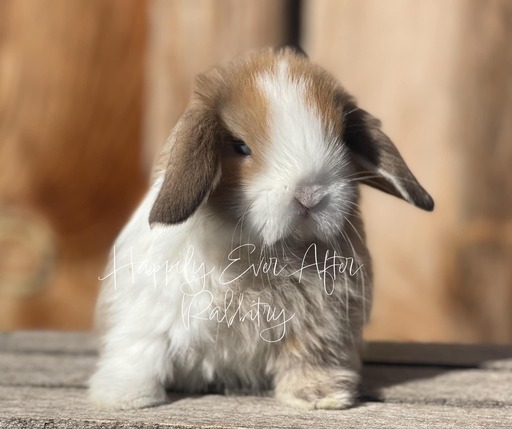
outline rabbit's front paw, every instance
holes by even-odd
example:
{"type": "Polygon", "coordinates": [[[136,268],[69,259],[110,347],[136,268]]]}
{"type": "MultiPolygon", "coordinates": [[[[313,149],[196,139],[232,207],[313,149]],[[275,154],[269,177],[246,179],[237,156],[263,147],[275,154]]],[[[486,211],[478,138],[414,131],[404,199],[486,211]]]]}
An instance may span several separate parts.
{"type": "Polygon", "coordinates": [[[97,372],[92,378],[90,382],[89,395],[89,400],[99,407],[111,409],[134,409],[150,407],[162,404],[167,402],[167,397],[164,387],[157,382],[150,380],[130,380],[129,377],[123,380],[115,379],[103,376],[97,372]]]}
{"type": "Polygon", "coordinates": [[[341,368],[309,368],[294,371],[290,371],[279,377],[276,387],[275,394],[276,398],[281,402],[296,408],[311,409],[344,409],[353,406],[356,401],[357,384],[359,378],[357,372],[349,369],[341,368]]]}

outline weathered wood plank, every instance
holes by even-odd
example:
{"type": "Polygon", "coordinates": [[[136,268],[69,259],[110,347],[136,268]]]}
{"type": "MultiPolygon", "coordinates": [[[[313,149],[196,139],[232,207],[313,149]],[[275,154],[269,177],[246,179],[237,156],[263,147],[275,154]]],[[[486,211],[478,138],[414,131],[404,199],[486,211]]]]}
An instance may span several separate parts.
{"type": "MultiPolygon", "coordinates": [[[[364,366],[362,393],[364,400],[416,404],[444,404],[479,407],[512,406],[512,372],[483,369],[450,369],[434,367],[369,365],[364,366]]],[[[41,388],[86,388],[88,379],[93,370],[96,358],[92,356],[4,353],[0,353],[0,386],[13,386],[41,388]]]]}
{"type": "MultiPolygon", "coordinates": [[[[512,368],[512,345],[494,345],[414,343],[369,342],[366,346],[364,352],[364,360],[369,363],[404,364],[417,364],[441,366],[481,367],[500,369],[512,368]]],[[[98,341],[94,334],[86,332],[25,331],[0,333],[0,351],[21,352],[88,354],[95,354],[97,349],[98,341]]]]}
{"type": "MultiPolygon", "coordinates": [[[[512,372],[483,369],[451,369],[431,367],[409,366],[366,365],[363,371],[362,395],[364,400],[416,404],[444,404],[475,407],[512,406],[512,372]]],[[[35,354],[24,355],[20,354],[0,353],[0,386],[7,386],[61,388],[86,388],[88,379],[93,370],[96,360],[95,356],[82,356],[35,354]]]]}
{"type": "Polygon", "coordinates": [[[512,372],[483,369],[452,369],[416,366],[412,367],[402,366],[366,365],[362,375],[362,391],[363,397],[372,400],[378,400],[389,403],[447,405],[466,407],[488,407],[507,406],[512,407],[512,372]]]}
{"type": "Polygon", "coordinates": [[[507,369],[512,370],[512,345],[486,345],[462,344],[406,343],[369,342],[366,347],[364,358],[366,362],[371,363],[418,364],[440,366],[493,368],[498,369],[507,369]]]}
{"type": "MultiPolygon", "coordinates": [[[[479,346],[370,343],[367,350],[367,361],[363,373],[362,394],[365,400],[415,404],[446,404],[477,407],[512,406],[512,355],[508,346],[479,346]]],[[[9,334],[0,334],[0,386],[23,386],[56,388],[61,387],[85,388],[96,361],[95,342],[91,334],[22,332],[9,334]]]]}
{"type": "Polygon", "coordinates": [[[156,408],[133,411],[113,412],[96,408],[87,402],[86,391],[87,380],[96,362],[96,342],[90,333],[18,332],[0,334],[0,428],[125,428],[132,427],[191,428],[278,427],[282,428],[303,427],[328,428],[389,428],[399,426],[415,428],[499,428],[512,427],[512,357],[509,346],[479,346],[369,343],[366,355],[367,362],[363,371],[362,401],[358,407],[344,411],[305,412],[282,406],[271,398],[212,395],[183,396],[170,394],[170,403],[156,408]]]}
{"type": "Polygon", "coordinates": [[[73,355],[43,354],[33,353],[27,354],[2,352],[0,355],[0,385],[7,386],[63,387],[73,387],[86,388],[88,377],[92,374],[97,357],[94,355],[73,355]]]}
{"type": "Polygon", "coordinates": [[[134,411],[111,412],[97,409],[86,403],[83,389],[60,389],[0,387],[0,427],[19,428],[128,428],[147,428],[151,427],[170,428],[287,428],[308,427],[321,429],[326,428],[393,428],[397,427],[418,428],[506,428],[512,425],[512,410],[508,408],[484,408],[476,409],[435,405],[424,405],[365,403],[352,409],[343,411],[303,411],[281,406],[270,398],[250,397],[228,397],[213,395],[181,398],[172,403],[159,407],[134,411]]]}
{"type": "Polygon", "coordinates": [[[57,353],[61,354],[64,353],[87,354],[96,353],[98,341],[94,335],[88,332],[68,332],[46,331],[18,331],[16,332],[8,332],[0,333],[0,352],[20,352],[57,353]]]}

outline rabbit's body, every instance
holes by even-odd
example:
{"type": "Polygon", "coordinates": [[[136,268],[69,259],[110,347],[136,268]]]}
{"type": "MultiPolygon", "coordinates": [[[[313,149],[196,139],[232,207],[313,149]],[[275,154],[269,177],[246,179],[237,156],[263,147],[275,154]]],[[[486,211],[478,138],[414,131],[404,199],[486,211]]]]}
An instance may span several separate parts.
{"type": "MultiPolygon", "coordinates": [[[[308,408],[345,408],[353,403],[357,388],[362,327],[371,309],[371,266],[358,209],[357,173],[359,166],[351,158],[354,148],[343,139],[351,133],[354,146],[361,138],[358,123],[351,132],[344,118],[355,111],[353,101],[325,73],[289,50],[278,52],[267,50],[232,65],[232,70],[215,70],[200,80],[196,100],[175,129],[163,156],[170,161],[117,241],[98,304],[98,316],[104,333],[102,354],[98,369],[91,381],[91,398],[101,405],[122,408],[149,406],[166,401],[165,388],[198,393],[211,389],[257,393],[273,388],[278,399],[291,405],[308,408]],[[153,223],[167,224],[151,228],[148,219],[153,223]]],[[[387,169],[382,169],[386,190],[427,209],[429,198],[403,164],[399,179],[387,169]]],[[[363,180],[377,178],[379,165],[363,180]]],[[[361,165],[374,162],[376,158],[370,153],[361,165]]],[[[368,148],[355,148],[356,153],[367,156],[368,148]]],[[[386,161],[386,154],[380,152],[377,161],[386,161]]]]}

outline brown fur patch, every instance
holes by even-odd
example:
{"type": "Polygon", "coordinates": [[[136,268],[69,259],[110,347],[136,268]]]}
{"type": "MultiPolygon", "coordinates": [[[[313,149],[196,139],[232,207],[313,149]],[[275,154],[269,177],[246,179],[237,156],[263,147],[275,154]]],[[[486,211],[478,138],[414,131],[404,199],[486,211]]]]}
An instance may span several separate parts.
{"type": "Polygon", "coordinates": [[[269,139],[269,116],[268,101],[258,85],[258,76],[266,72],[272,72],[275,68],[276,58],[269,50],[255,54],[250,54],[231,63],[227,66],[217,68],[199,78],[197,92],[203,99],[212,102],[218,112],[220,125],[225,131],[222,144],[221,167],[222,174],[220,184],[210,198],[209,203],[213,210],[223,213],[223,218],[228,213],[233,213],[233,206],[238,200],[237,195],[244,183],[247,184],[265,168],[265,159],[268,155],[269,139]],[[232,143],[234,139],[241,140],[247,144],[252,152],[251,157],[244,157],[234,151],[232,143]]]}
{"type": "Polygon", "coordinates": [[[281,50],[269,49],[249,54],[234,61],[224,68],[217,68],[199,78],[198,94],[204,99],[212,103],[219,112],[221,121],[227,130],[227,139],[223,144],[224,149],[221,159],[222,176],[221,183],[210,199],[211,207],[224,213],[230,210],[233,203],[233,196],[240,188],[241,184],[248,183],[265,168],[265,157],[272,156],[268,152],[270,135],[269,130],[270,121],[268,101],[258,84],[258,78],[265,73],[276,73],[278,63],[284,59],[289,66],[291,82],[302,80],[308,81],[306,99],[322,119],[325,130],[333,130],[341,136],[343,116],[341,113],[339,96],[342,92],[333,79],[319,67],[311,63],[307,58],[291,49],[286,48],[281,50]],[[229,136],[244,140],[252,150],[252,156],[247,158],[241,157],[230,150],[229,136]]]}
{"type": "MultiPolygon", "coordinates": [[[[342,145],[347,129],[355,130],[356,137],[360,135],[359,127],[366,126],[366,122],[358,121],[361,111],[356,107],[355,102],[327,72],[312,63],[304,56],[286,48],[280,50],[268,49],[243,56],[226,65],[214,68],[198,77],[192,105],[179,122],[163,153],[168,162],[165,181],[150,218],[155,222],[174,223],[181,222],[191,215],[210,193],[209,206],[225,219],[231,217],[236,221],[242,213],[238,212],[241,191],[264,169],[270,153],[269,131],[270,123],[268,100],[259,85],[258,78],[264,74],[276,74],[278,64],[284,60],[287,64],[290,81],[305,84],[305,101],[321,119],[327,140],[342,145]],[[233,148],[233,140],[243,140],[252,151],[251,156],[239,155],[233,148]],[[214,190],[214,178],[218,176],[220,168],[220,185],[214,190]]],[[[391,143],[386,136],[386,145],[380,145],[393,151],[390,163],[374,165],[380,167],[390,164],[390,172],[399,172],[411,180],[403,185],[413,197],[417,205],[427,207],[429,202],[424,190],[417,184],[391,143]]],[[[374,142],[367,139],[368,135],[377,135],[373,129],[362,137],[366,140],[359,145],[360,138],[355,138],[357,147],[347,146],[359,155],[367,156],[367,146],[380,144],[381,140],[374,142]]],[[[403,197],[387,180],[378,178],[367,182],[372,186],[403,197]]]]}
{"type": "Polygon", "coordinates": [[[212,188],[214,178],[220,162],[221,176],[221,183],[209,198],[209,202],[212,208],[225,214],[232,212],[233,196],[243,183],[247,183],[264,168],[264,161],[268,138],[268,109],[267,102],[257,85],[257,77],[260,72],[271,70],[275,61],[269,50],[269,55],[249,55],[236,60],[225,66],[217,67],[199,76],[196,81],[196,88],[191,106],[180,120],[163,150],[157,169],[161,171],[167,161],[165,181],[151,214],[150,220],[157,222],[174,223],[183,220],[193,212],[212,188]],[[244,157],[234,152],[232,143],[235,139],[244,141],[252,150],[252,157],[244,157]]]}
{"type": "Polygon", "coordinates": [[[341,138],[344,130],[344,119],[346,114],[350,112],[351,106],[354,102],[351,96],[345,92],[335,79],[319,66],[310,62],[307,58],[291,54],[287,56],[289,68],[290,77],[292,81],[298,81],[303,80],[306,84],[306,89],[305,96],[306,102],[318,116],[322,122],[325,135],[329,135],[341,138]]]}
{"type": "Polygon", "coordinates": [[[355,99],[340,86],[335,79],[320,67],[310,62],[302,56],[294,55],[289,49],[287,57],[289,71],[292,81],[306,81],[306,101],[317,113],[322,121],[325,135],[336,139],[337,144],[346,144],[353,154],[354,165],[360,176],[380,176],[362,180],[360,182],[408,201],[425,210],[432,210],[434,205],[433,201],[429,194],[424,190],[410,171],[396,148],[389,138],[380,129],[380,121],[357,106],[355,99]],[[394,177],[395,181],[400,183],[400,187],[380,174],[379,170],[387,172],[387,176],[394,177]]]}

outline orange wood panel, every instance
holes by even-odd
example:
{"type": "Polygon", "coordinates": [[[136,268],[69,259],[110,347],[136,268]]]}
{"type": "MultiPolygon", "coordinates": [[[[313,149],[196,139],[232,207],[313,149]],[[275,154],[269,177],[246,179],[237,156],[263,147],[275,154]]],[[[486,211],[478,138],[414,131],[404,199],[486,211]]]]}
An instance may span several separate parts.
{"type": "MultiPolygon", "coordinates": [[[[0,245],[3,255],[21,259],[29,257],[34,234],[29,232],[32,224],[41,223],[48,253],[54,254],[52,259],[43,258],[50,273],[37,281],[46,283],[32,294],[22,293],[5,285],[0,299],[0,329],[45,327],[78,329],[90,327],[97,284],[111,243],[145,189],[150,166],[141,163],[145,39],[147,26],[145,2],[137,0],[93,0],[83,1],[53,0],[46,2],[27,0],[3,0],[0,5],[0,215],[7,219],[16,219],[20,225],[18,237],[9,241],[0,234],[0,245]]],[[[4,284],[21,274],[3,271],[4,284]]]]}
{"type": "Polygon", "coordinates": [[[366,332],[370,339],[512,342],[512,169],[512,50],[509,45],[512,38],[512,2],[505,0],[430,0],[305,0],[304,5],[304,44],[313,59],[326,67],[359,99],[360,105],[382,119],[384,129],[396,143],[412,170],[437,201],[434,214],[424,213],[376,191],[364,189],[363,209],[367,222],[369,242],[374,258],[376,281],[375,305],[372,320],[366,332]]]}

